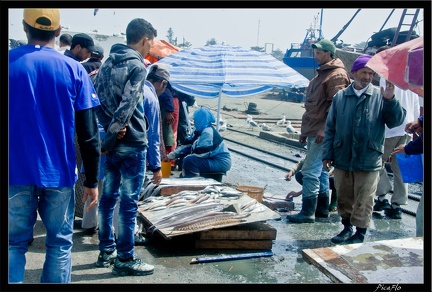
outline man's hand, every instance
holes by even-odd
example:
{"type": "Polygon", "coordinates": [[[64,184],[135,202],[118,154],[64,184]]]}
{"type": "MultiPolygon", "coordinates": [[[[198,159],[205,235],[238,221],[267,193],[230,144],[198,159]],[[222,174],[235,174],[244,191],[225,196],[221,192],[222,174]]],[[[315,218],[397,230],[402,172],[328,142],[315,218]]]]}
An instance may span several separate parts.
{"type": "Polygon", "coordinates": [[[419,121],[417,119],[416,121],[410,122],[406,124],[405,129],[406,132],[411,134],[415,133],[419,133],[423,132],[423,128],[421,126],[419,121]]]}
{"type": "Polygon", "coordinates": [[[98,188],[92,188],[84,187],[84,192],[82,200],[83,203],[85,203],[89,197],[90,199],[90,203],[86,210],[88,213],[93,207],[97,206],[98,202],[98,188]]]}
{"type": "Polygon", "coordinates": [[[384,99],[389,100],[391,100],[394,96],[394,84],[386,80],[386,87],[385,91],[383,87],[380,88],[381,92],[381,96],[382,95],[384,99]]]}
{"type": "Polygon", "coordinates": [[[320,129],[320,131],[319,129],[316,135],[315,142],[316,144],[320,144],[323,141],[324,137],[324,130],[320,129]]]}
{"type": "Polygon", "coordinates": [[[391,152],[391,155],[400,154],[405,154],[405,150],[404,149],[406,144],[402,144],[398,146],[393,150],[395,151],[391,152]]]}
{"type": "Polygon", "coordinates": [[[171,125],[175,123],[174,122],[173,112],[166,112],[165,121],[166,123],[171,125]]]}
{"type": "Polygon", "coordinates": [[[291,170],[285,175],[285,179],[288,181],[291,181],[293,175],[293,171],[291,170]]]}
{"type": "Polygon", "coordinates": [[[294,197],[297,197],[301,195],[302,193],[302,191],[294,192],[296,191],[292,191],[288,193],[285,200],[290,201],[292,201],[294,197]]]}
{"type": "Polygon", "coordinates": [[[160,169],[159,171],[153,172],[153,177],[151,178],[151,182],[156,185],[159,185],[161,183],[162,177],[162,172],[160,169]]]}
{"type": "Polygon", "coordinates": [[[307,136],[301,135],[299,137],[299,142],[303,147],[306,143],[307,136]]]}
{"type": "Polygon", "coordinates": [[[322,161],[323,165],[323,167],[328,173],[330,169],[330,168],[333,164],[333,161],[331,160],[324,160],[322,161]]]}
{"type": "Polygon", "coordinates": [[[125,136],[126,132],[126,128],[128,125],[125,126],[125,127],[120,130],[117,134],[116,138],[119,139],[121,139],[125,136]]]}
{"type": "Polygon", "coordinates": [[[171,152],[167,155],[167,158],[170,160],[175,160],[176,158],[176,156],[175,151],[173,151],[171,152]]]}

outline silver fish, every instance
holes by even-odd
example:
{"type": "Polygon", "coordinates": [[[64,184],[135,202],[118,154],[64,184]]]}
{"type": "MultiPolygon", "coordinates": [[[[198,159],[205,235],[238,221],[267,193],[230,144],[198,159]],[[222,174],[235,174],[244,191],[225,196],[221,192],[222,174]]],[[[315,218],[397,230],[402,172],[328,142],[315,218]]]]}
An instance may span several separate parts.
{"type": "Polygon", "coordinates": [[[205,193],[201,193],[203,194],[199,194],[194,200],[191,200],[191,203],[196,203],[197,201],[207,195],[205,193]]]}
{"type": "Polygon", "coordinates": [[[208,200],[210,197],[210,195],[209,194],[205,194],[203,197],[199,198],[195,201],[192,201],[196,204],[199,204],[204,201],[208,200]]]}
{"type": "Polygon", "coordinates": [[[217,226],[230,224],[238,222],[243,222],[247,221],[244,218],[251,215],[246,213],[242,214],[237,214],[233,213],[236,215],[228,214],[223,214],[214,216],[210,218],[206,217],[193,223],[189,223],[176,226],[173,230],[180,231],[195,230],[205,228],[211,226],[217,226]]]}
{"type": "Polygon", "coordinates": [[[207,213],[217,211],[222,211],[224,207],[224,204],[216,203],[208,203],[204,204],[185,206],[178,210],[169,214],[167,214],[158,219],[153,222],[153,226],[158,228],[162,224],[171,223],[181,219],[186,218],[199,214],[207,213]]]}
{"type": "Polygon", "coordinates": [[[157,207],[164,206],[165,206],[165,202],[163,201],[157,201],[155,202],[154,202],[146,206],[142,206],[141,205],[140,210],[144,211],[151,210],[157,207]]]}
{"type": "Polygon", "coordinates": [[[251,199],[251,200],[241,205],[240,208],[242,210],[244,210],[253,205],[257,203],[258,203],[256,199],[251,199]]]}

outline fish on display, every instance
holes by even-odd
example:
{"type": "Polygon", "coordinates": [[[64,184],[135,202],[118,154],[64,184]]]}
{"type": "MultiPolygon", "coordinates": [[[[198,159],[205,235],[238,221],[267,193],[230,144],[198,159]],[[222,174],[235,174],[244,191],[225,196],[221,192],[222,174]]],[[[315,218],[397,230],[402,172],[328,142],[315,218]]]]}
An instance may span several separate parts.
{"type": "Polygon", "coordinates": [[[235,223],[244,222],[247,220],[243,219],[251,215],[247,213],[238,214],[234,212],[223,212],[222,214],[196,220],[193,222],[188,222],[185,224],[180,224],[174,227],[174,230],[181,231],[191,230],[195,230],[205,228],[213,226],[225,225],[235,223]]]}

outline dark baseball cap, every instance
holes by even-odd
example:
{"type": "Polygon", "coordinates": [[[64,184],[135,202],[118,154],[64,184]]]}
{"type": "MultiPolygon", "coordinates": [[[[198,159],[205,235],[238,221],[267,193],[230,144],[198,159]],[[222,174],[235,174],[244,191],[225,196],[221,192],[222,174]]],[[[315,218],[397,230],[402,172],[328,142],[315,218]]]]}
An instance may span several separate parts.
{"type": "Polygon", "coordinates": [[[95,48],[93,39],[88,35],[84,33],[78,33],[80,34],[75,34],[72,39],[72,42],[71,47],[73,47],[78,44],[82,47],[85,48],[91,52],[95,51],[96,50],[95,48]]]}
{"type": "Polygon", "coordinates": [[[99,44],[95,44],[94,47],[95,48],[92,52],[92,54],[96,55],[100,57],[102,57],[104,54],[104,49],[99,44]]]}

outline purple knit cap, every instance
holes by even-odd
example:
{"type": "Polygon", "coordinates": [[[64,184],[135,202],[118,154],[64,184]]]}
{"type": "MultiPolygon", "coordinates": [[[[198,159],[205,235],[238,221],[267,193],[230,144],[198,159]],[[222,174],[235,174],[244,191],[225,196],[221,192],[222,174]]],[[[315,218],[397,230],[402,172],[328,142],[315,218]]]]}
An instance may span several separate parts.
{"type": "Polygon", "coordinates": [[[358,57],[357,58],[354,62],[352,67],[351,72],[352,72],[356,71],[365,67],[367,63],[372,57],[372,56],[366,54],[358,57]]]}

